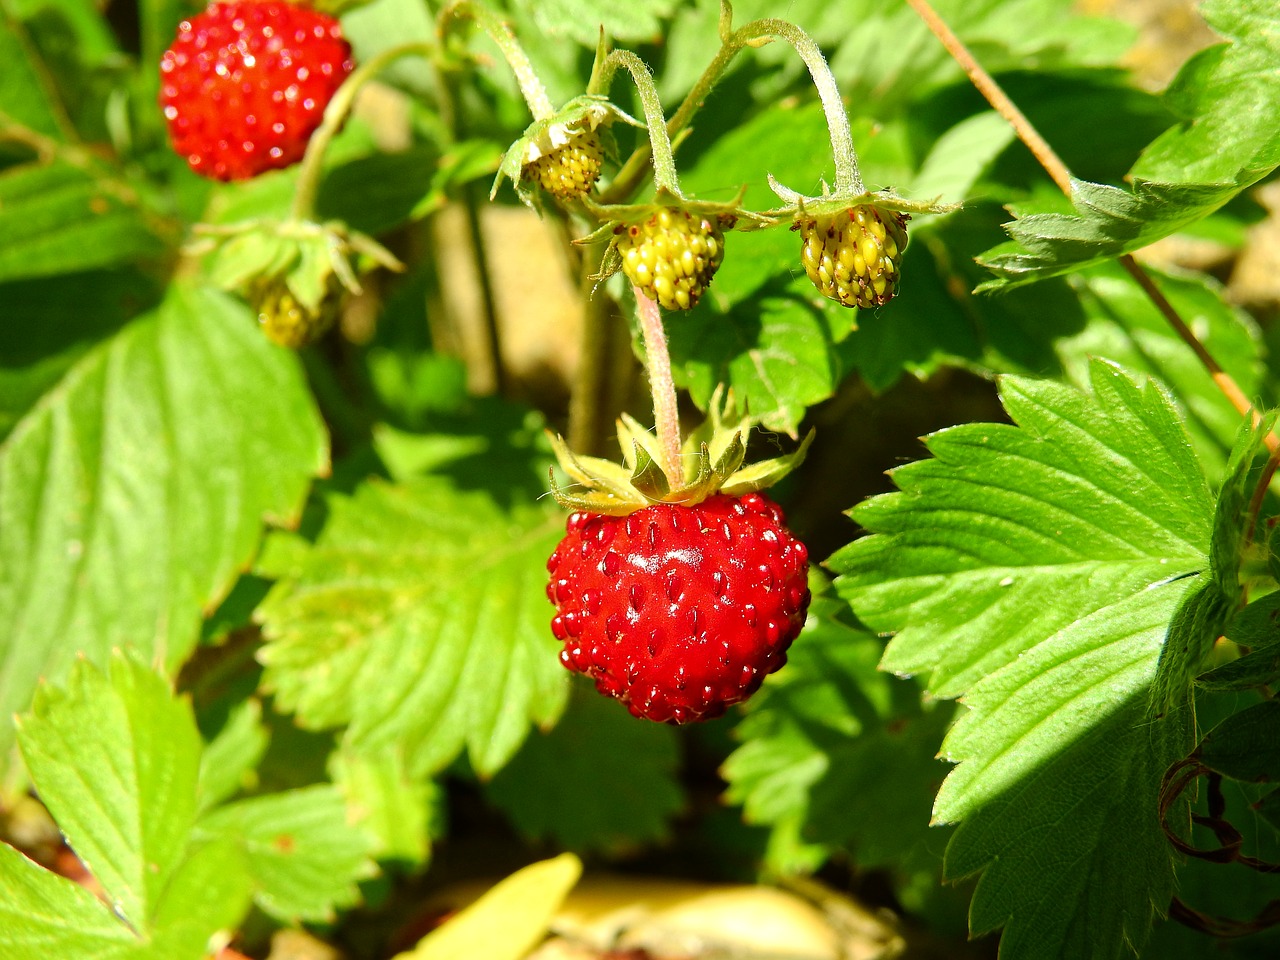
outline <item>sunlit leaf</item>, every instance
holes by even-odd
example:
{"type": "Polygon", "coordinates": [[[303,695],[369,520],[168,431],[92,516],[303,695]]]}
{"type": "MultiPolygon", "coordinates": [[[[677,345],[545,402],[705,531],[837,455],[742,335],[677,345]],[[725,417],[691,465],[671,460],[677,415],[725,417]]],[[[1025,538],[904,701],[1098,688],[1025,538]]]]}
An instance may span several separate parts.
{"type": "Polygon", "coordinates": [[[1157,720],[1149,698],[1166,636],[1185,602],[1207,583],[1213,505],[1199,464],[1166,394],[1153,382],[1140,386],[1119,368],[1095,363],[1090,396],[1050,382],[1007,378],[1001,394],[1015,425],[969,424],[939,432],[926,440],[934,459],[901,467],[892,474],[901,492],[866,501],[852,515],[876,535],[856,542],[833,557],[838,588],[868,627],[895,632],[883,664],[899,673],[921,673],[935,696],[963,696],[966,709],[944,743],[943,756],[958,764],[938,794],[933,817],[959,826],[948,848],[945,867],[952,878],[981,873],[970,916],[975,934],[1005,926],[1001,949],[1007,957],[1040,957],[1051,943],[1060,956],[1119,956],[1125,942],[1140,944],[1173,887],[1173,855],[1155,818],[1155,799],[1165,767],[1190,749],[1189,713],[1175,700],[1157,720]]]}

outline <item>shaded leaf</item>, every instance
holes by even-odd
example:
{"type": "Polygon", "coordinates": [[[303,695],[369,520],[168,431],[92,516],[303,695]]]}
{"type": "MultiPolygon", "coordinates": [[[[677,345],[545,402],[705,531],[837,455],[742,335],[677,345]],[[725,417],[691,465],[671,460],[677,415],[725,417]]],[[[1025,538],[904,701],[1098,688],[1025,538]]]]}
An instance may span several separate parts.
{"type": "Polygon", "coordinates": [[[334,919],[334,908],[353,905],[359,898],[356,882],[372,873],[373,865],[369,858],[372,838],[349,822],[346,804],[340,792],[330,784],[239,800],[202,817],[196,836],[234,842],[242,847],[255,886],[254,897],[263,910],[283,921],[321,921],[334,919]]]}
{"type": "Polygon", "coordinates": [[[1211,769],[1233,779],[1249,782],[1274,782],[1280,779],[1280,701],[1266,700],[1234,714],[1219,724],[1204,737],[1197,752],[1202,763],[1211,769]]]}
{"type": "Polygon", "coordinates": [[[840,621],[835,598],[815,597],[805,629],[789,650],[787,668],[767,678],[761,690],[746,706],[747,715],[734,731],[741,744],[726,760],[721,771],[728,783],[727,800],[743,804],[745,820],[785,831],[794,827],[802,839],[829,847],[844,846],[861,866],[901,865],[913,847],[923,842],[930,823],[930,799],[947,770],[935,760],[951,710],[945,705],[922,710],[917,688],[877,670],[884,641],[840,621]]]}
{"type": "Polygon", "coordinates": [[[225,801],[251,784],[251,775],[267,748],[269,738],[262,722],[262,707],[258,699],[247,699],[234,705],[217,736],[205,745],[201,758],[199,778],[199,808],[203,812],[225,801]]]}
{"type": "Polygon", "coordinates": [[[101,173],[60,161],[47,164],[27,164],[0,172],[0,275],[0,281],[77,272],[159,256],[165,249],[129,187],[101,173]]]}
{"type": "MultiPolygon", "coordinates": [[[[0,580],[0,710],[11,712],[25,707],[39,675],[56,676],[77,650],[102,663],[112,647],[130,645],[172,668],[182,661],[198,639],[202,612],[219,601],[258,546],[263,518],[288,523],[296,516],[311,476],[327,467],[326,437],[294,356],[266,342],[243,307],[208,290],[176,288],[155,312],[138,319],[77,363],[54,391],[22,420],[0,447],[0,580]]],[[[0,726],[0,756],[12,734],[0,726]]]]}
{"type": "Polygon", "coordinates": [[[523,834],[534,840],[554,839],[558,846],[579,852],[613,849],[660,840],[666,835],[669,822],[685,802],[676,774],[680,756],[674,730],[664,725],[638,722],[616,703],[579,684],[565,714],[551,731],[532,737],[484,789],[488,798],[504,810],[523,834]]]}
{"type": "Polygon", "coordinates": [[[30,132],[57,140],[63,140],[69,131],[69,123],[56,100],[49,78],[43,73],[34,49],[20,24],[14,21],[7,10],[0,9],[0,62],[6,66],[0,77],[0,141],[6,139],[6,134],[30,132]]]}
{"type": "Polygon", "coordinates": [[[331,764],[334,781],[344,793],[361,826],[375,838],[376,842],[370,853],[379,860],[411,869],[420,868],[429,859],[432,840],[442,833],[445,796],[443,788],[435,782],[410,776],[406,770],[404,759],[398,751],[384,750],[374,755],[348,750],[340,750],[334,754],[331,764]]]}

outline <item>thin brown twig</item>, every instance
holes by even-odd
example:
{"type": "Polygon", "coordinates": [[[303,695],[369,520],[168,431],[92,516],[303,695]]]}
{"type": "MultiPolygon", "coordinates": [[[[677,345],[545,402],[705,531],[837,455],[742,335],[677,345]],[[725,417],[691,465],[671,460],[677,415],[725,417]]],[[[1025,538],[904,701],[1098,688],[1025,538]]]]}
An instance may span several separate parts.
{"type": "MultiPolygon", "coordinates": [[[[906,0],[991,105],[1012,127],[1019,138],[1066,196],[1073,200],[1074,178],[1066,165],[1033,125],[926,0],[906,0]]],[[[1256,424],[1260,415],[1236,382],[1216,361],[1163,294],[1143,267],[1128,253],[1119,258],[1121,266],[1133,277],[1175,332],[1193,351],[1218,388],[1242,416],[1251,416],[1256,424]]],[[[1267,448],[1274,453],[1280,448],[1280,439],[1270,432],[1266,439],[1267,448]]]]}

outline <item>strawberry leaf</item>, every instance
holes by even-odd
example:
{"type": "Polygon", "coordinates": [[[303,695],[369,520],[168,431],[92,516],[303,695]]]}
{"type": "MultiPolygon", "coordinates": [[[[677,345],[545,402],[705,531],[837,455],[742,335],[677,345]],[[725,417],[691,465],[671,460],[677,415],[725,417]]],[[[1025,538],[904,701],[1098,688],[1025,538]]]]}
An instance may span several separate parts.
{"type": "Polygon", "coordinates": [[[12,138],[26,140],[31,134],[56,140],[64,140],[73,135],[70,122],[56,98],[56,92],[22,24],[15,20],[6,6],[0,10],[0,61],[7,65],[0,79],[0,141],[12,138]]]}
{"type": "Polygon", "coordinates": [[[201,742],[189,704],[174,697],[166,681],[132,655],[115,653],[105,673],[85,659],[78,662],[65,687],[42,686],[20,727],[20,747],[36,789],[75,852],[105,891],[109,908],[83,889],[28,862],[7,847],[0,846],[0,888],[7,890],[0,911],[22,911],[5,924],[6,941],[27,948],[16,956],[114,957],[196,959],[206,954],[211,934],[235,928],[247,908],[251,882],[247,868],[234,848],[198,842],[194,835],[201,742]]]}
{"type": "MultiPolygon", "coordinates": [[[[1119,266],[1105,263],[1070,278],[1085,318],[1080,330],[1058,338],[1052,345],[1065,371],[1067,381],[1085,390],[1089,384],[1091,357],[1103,356],[1132,370],[1157,376],[1176,397],[1199,459],[1212,478],[1222,475],[1230,447],[1224,439],[1235,435],[1241,415],[1217,387],[1201,360],[1173,330],[1151,301],[1119,266]]],[[[1253,396],[1264,386],[1261,337],[1254,321],[1228,304],[1216,284],[1203,278],[1167,274],[1147,268],[1154,282],[1183,317],[1194,318],[1199,339],[1246,395],[1253,396]]]]}
{"type": "Polygon", "coordinates": [[[421,868],[427,861],[431,851],[431,841],[442,834],[445,793],[443,788],[433,781],[411,777],[405,770],[404,758],[398,751],[386,750],[373,754],[340,749],[331,757],[330,766],[334,781],[344,793],[350,806],[360,814],[360,824],[376,840],[372,853],[379,861],[410,869],[421,868]]]}
{"type": "Polygon", "coordinates": [[[132,956],[138,944],[132,932],[86,888],[41,867],[6,844],[0,843],[0,926],[4,931],[6,955],[14,960],[46,960],[50,957],[118,959],[132,956]]]}
{"type": "Polygon", "coordinates": [[[788,651],[788,667],[767,678],[760,692],[746,704],[747,715],[734,731],[741,744],[727,759],[721,772],[729,784],[727,799],[743,805],[746,822],[797,830],[802,841],[847,848],[860,866],[896,865],[928,840],[929,799],[946,771],[935,759],[951,709],[945,704],[922,710],[918,690],[876,669],[884,648],[880,638],[842,622],[835,598],[815,596],[806,628],[788,651]]]}
{"type": "Polygon", "coordinates": [[[486,796],[505,811],[522,833],[535,840],[552,839],[560,846],[578,852],[613,849],[660,840],[667,834],[668,821],[679,811],[685,799],[675,777],[679,759],[674,731],[667,726],[638,722],[619,705],[581,684],[576,686],[568,710],[553,730],[531,738],[486,787],[486,796]]]}
{"type": "Polygon", "coordinates": [[[6,240],[0,251],[0,281],[68,273],[160,256],[165,248],[147,222],[135,199],[118,184],[108,184],[104,177],[62,160],[46,164],[25,164],[0,173],[0,233],[6,240]]]}
{"type": "Polygon", "coordinates": [[[1165,392],[1152,380],[1141,386],[1118,367],[1095,361],[1091,397],[1051,382],[1005,378],[1001,396],[1015,425],[969,424],[937,433],[926,440],[934,459],[902,467],[892,474],[901,492],[867,500],[852,515],[875,535],[856,542],[832,557],[838,588],[862,621],[877,631],[896,632],[882,664],[898,673],[922,673],[933,696],[964,697],[966,710],[943,744],[944,756],[957,764],[937,796],[934,819],[959,826],[947,849],[945,872],[954,879],[982,872],[970,913],[974,934],[1004,926],[1002,956],[1035,958],[1051,948],[1060,956],[1104,957],[1141,944],[1173,889],[1173,857],[1154,814],[1161,775],[1191,744],[1185,685],[1161,718],[1149,706],[1163,646],[1182,643],[1176,620],[1214,584],[1208,574],[1213,505],[1199,463],[1165,392]]]}
{"type": "Polygon", "coordinates": [[[237,801],[222,807],[203,817],[196,835],[201,840],[229,840],[241,846],[255,886],[255,900],[264,911],[283,921],[333,921],[334,907],[350,906],[360,899],[356,882],[374,872],[369,857],[371,838],[348,822],[346,802],[333,785],[320,785],[237,801]]]}
{"type": "Polygon", "coordinates": [[[139,662],[116,653],[110,660],[108,677],[87,661],[78,661],[65,688],[43,685],[37,690],[30,713],[20,726],[19,741],[24,761],[40,796],[81,861],[98,880],[116,911],[139,930],[149,924],[165,889],[186,852],[188,836],[195,821],[201,742],[189,705],[174,699],[165,681],[139,662]]]}
{"type": "Polygon", "coordinates": [[[1166,93],[1166,102],[1183,121],[1152,142],[1128,175],[1132,190],[1072,179],[1072,214],[1024,210],[1007,229],[1014,241],[987,252],[980,261],[998,276],[978,289],[1001,289],[1080,269],[1138,249],[1201,219],[1280,166],[1280,144],[1270,119],[1280,111],[1280,78],[1273,67],[1280,55],[1280,10],[1268,0],[1218,0],[1203,5],[1205,20],[1232,43],[1209,48],[1190,59],[1166,93]]]}
{"type": "MultiPolygon", "coordinates": [[[[393,485],[375,481],[362,484],[351,497],[333,497],[326,526],[296,575],[281,580],[260,609],[267,642],[259,657],[266,666],[264,684],[275,692],[278,704],[310,729],[347,725],[346,743],[359,751],[398,745],[405,751],[409,774],[417,776],[443,768],[465,747],[476,770],[491,774],[510,758],[526,735],[530,721],[550,724],[562,711],[567,687],[548,625],[551,611],[545,596],[545,562],[562,533],[563,517],[553,510],[521,500],[506,507],[484,490],[464,489],[442,475],[428,475],[393,485]]],[[[527,469],[517,455],[486,479],[527,469]]]]}
{"type": "MultiPolygon", "coordinates": [[[[172,668],[180,663],[198,639],[202,612],[221,600],[258,546],[263,517],[287,523],[296,517],[310,477],[327,467],[326,439],[294,356],[267,343],[242,305],[206,290],[175,288],[165,302],[83,357],[44,401],[29,411],[0,448],[0,611],[0,710],[10,713],[26,706],[39,675],[56,675],[77,651],[101,663],[113,647],[131,644],[172,668]]],[[[0,727],[0,757],[11,741],[8,725],[0,727]]]]}

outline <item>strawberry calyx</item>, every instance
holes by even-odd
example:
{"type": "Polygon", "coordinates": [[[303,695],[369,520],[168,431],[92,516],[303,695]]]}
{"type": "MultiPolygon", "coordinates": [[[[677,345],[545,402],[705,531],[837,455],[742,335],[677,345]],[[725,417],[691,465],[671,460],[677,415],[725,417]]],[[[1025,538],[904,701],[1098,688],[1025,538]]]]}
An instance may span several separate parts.
{"type": "Polygon", "coordinates": [[[204,224],[195,227],[199,239],[186,250],[189,255],[212,255],[210,275],[216,286],[241,294],[257,310],[267,334],[282,345],[297,347],[313,340],[329,326],[340,302],[348,295],[362,293],[360,278],[378,266],[395,271],[403,270],[403,264],[376,240],[337,221],[322,223],[287,218],[283,220],[251,220],[225,226],[204,224]],[[294,332],[284,337],[273,336],[275,318],[290,318],[282,327],[294,332]]]}
{"type": "Polygon", "coordinates": [[[767,489],[801,464],[815,435],[812,430],[792,453],[749,464],[745,463],[751,418],[734,416],[732,397],[718,390],[711,400],[707,419],[683,441],[678,477],[663,468],[659,437],[625,413],[617,422],[617,432],[624,463],[573,453],[561,437],[549,436],[558,464],[574,483],[570,488],[562,487],[551,473],[551,493],[568,510],[620,517],[658,503],[692,506],[720,493],[735,497],[767,489]]]}
{"type": "Polygon", "coordinates": [[[615,106],[606,97],[585,93],[569,101],[551,115],[534,120],[519,138],[507,150],[501,162],[490,193],[490,200],[495,197],[504,179],[510,180],[522,202],[536,210],[535,195],[531,185],[538,180],[525,175],[545,157],[558,155],[578,142],[589,143],[596,136],[603,136],[603,145],[607,153],[614,153],[612,141],[608,134],[607,126],[618,120],[638,126],[644,125],[615,106]]]}

